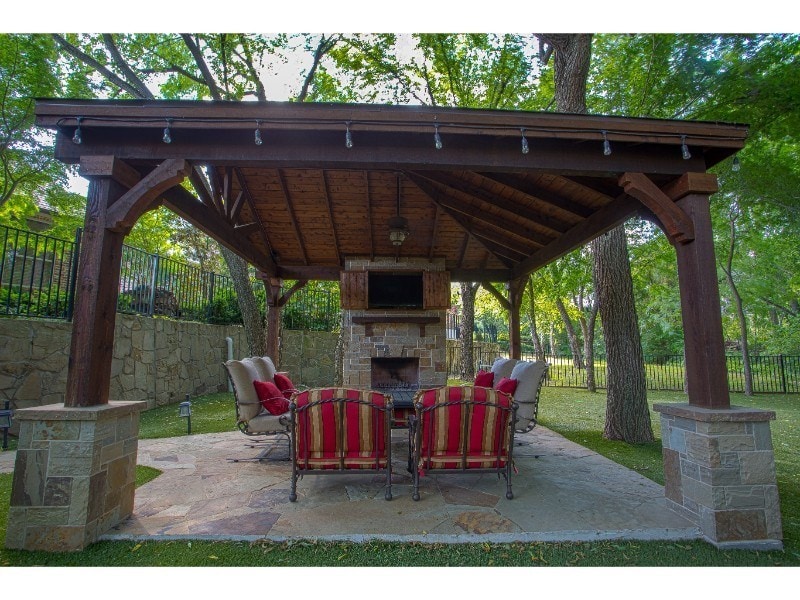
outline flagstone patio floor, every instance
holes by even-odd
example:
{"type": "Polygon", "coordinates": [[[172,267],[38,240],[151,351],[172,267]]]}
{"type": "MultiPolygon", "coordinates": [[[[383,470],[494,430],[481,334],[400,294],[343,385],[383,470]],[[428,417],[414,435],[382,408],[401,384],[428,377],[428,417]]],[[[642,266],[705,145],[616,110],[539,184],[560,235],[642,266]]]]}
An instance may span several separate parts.
{"type": "MultiPolygon", "coordinates": [[[[303,539],[363,541],[369,539],[433,542],[589,541],[626,539],[647,540],[700,539],[699,528],[666,507],[663,487],[545,428],[539,426],[532,432],[519,436],[515,452],[518,473],[512,476],[514,499],[505,499],[505,481],[494,475],[429,475],[421,478],[419,502],[411,499],[411,477],[406,469],[407,443],[406,430],[393,430],[393,454],[392,501],[384,500],[384,477],[367,474],[305,477],[298,482],[298,502],[289,503],[290,466],[285,445],[272,451],[273,460],[233,462],[258,455],[259,449],[247,446],[252,440],[237,432],[195,435],[139,441],[138,463],[159,469],[164,473],[136,490],[134,515],[101,537],[108,540],[199,539],[230,540],[276,540],[303,539]]],[[[0,453],[0,471],[13,470],[13,452],[0,453]]]]}

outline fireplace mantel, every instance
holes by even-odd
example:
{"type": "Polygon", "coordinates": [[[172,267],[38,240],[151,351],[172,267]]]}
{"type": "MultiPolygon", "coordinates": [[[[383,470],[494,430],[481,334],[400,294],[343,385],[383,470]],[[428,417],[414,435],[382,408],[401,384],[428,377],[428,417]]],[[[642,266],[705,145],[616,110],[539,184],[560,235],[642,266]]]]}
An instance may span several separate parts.
{"type": "Polygon", "coordinates": [[[441,318],[437,316],[398,316],[376,315],[374,316],[353,316],[351,321],[355,324],[393,323],[404,324],[417,324],[424,325],[441,323],[441,318]]]}

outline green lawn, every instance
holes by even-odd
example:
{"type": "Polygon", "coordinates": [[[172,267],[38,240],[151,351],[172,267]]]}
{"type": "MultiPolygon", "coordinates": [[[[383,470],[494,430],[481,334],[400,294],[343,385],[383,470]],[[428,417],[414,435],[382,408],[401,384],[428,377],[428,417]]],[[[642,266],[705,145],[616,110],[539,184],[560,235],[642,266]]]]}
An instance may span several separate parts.
{"type": "MultiPolygon", "coordinates": [[[[721,551],[704,542],[637,542],[470,544],[456,545],[374,542],[360,544],[300,542],[289,543],[193,542],[99,542],[77,553],[53,554],[0,549],[0,565],[32,566],[439,566],[749,566],[800,565],[800,453],[800,431],[795,425],[800,417],[800,399],[796,396],[758,396],[751,399],[736,395],[733,404],[775,410],[778,416],[772,427],[786,547],[783,552],[721,551]]],[[[603,393],[592,394],[579,390],[545,388],[542,393],[540,416],[542,424],[662,484],[660,442],[635,446],[603,440],[601,436],[605,398],[603,393]]],[[[193,400],[192,432],[199,433],[232,430],[234,412],[231,395],[214,394],[193,400]]],[[[141,418],[141,438],[186,434],[186,421],[177,417],[177,405],[148,410],[141,418]]],[[[4,539],[12,475],[0,475],[0,534],[4,539]]],[[[651,402],[685,402],[685,396],[677,393],[650,393],[651,402]]],[[[154,473],[139,467],[139,477],[152,477],[154,473]]],[[[658,415],[653,413],[654,432],[659,436],[658,415]]]]}

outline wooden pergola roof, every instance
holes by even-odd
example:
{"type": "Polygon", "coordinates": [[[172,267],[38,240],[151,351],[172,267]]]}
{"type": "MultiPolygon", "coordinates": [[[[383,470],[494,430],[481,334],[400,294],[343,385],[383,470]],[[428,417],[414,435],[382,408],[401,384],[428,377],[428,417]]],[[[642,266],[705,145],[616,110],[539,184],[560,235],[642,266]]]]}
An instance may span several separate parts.
{"type": "Polygon", "coordinates": [[[67,163],[81,163],[81,172],[89,178],[109,156],[120,162],[117,179],[130,186],[170,161],[188,174],[189,189],[178,186],[162,191],[161,202],[271,276],[290,279],[337,279],[347,257],[384,256],[443,258],[453,280],[508,281],[519,278],[638,214],[655,219],[674,240],[692,236],[691,227],[674,207],[672,190],[738,151],[744,144],[747,126],[734,124],[513,111],[370,105],[228,102],[38,100],[35,122],[57,132],[56,157],[67,163]],[[400,214],[408,220],[411,234],[398,249],[389,242],[388,222],[399,206],[400,214]],[[72,141],[79,123],[81,144],[72,141]],[[172,142],[162,139],[167,126],[172,142]],[[263,144],[254,142],[258,128],[263,144]],[[443,147],[434,145],[437,131],[443,147]],[[530,151],[523,154],[523,136],[530,151]],[[606,139],[611,153],[603,152],[606,139]]]}

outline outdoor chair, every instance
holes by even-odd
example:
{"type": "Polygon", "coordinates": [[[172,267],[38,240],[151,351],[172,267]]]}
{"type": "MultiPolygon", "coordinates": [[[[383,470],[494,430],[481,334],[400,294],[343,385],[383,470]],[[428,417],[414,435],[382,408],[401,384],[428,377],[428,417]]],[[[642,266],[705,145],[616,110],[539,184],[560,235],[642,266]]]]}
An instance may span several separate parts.
{"type": "Polygon", "coordinates": [[[508,394],[488,387],[462,386],[448,386],[430,390],[420,391],[415,398],[415,414],[410,420],[409,434],[410,438],[413,490],[412,497],[415,501],[420,499],[419,488],[421,475],[431,473],[493,473],[502,474],[506,481],[506,498],[513,499],[510,477],[513,466],[513,445],[517,405],[508,394]]]}
{"type": "Polygon", "coordinates": [[[530,431],[537,425],[538,407],[541,389],[546,378],[550,364],[543,361],[526,361],[511,359],[497,358],[491,368],[493,375],[493,385],[495,389],[504,377],[516,381],[516,387],[512,395],[513,401],[518,404],[516,430],[520,433],[525,433],[530,431]]]}
{"type": "MultiPolygon", "coordinates": [[[[270,440],[255,441],[249,447],[261,447],[262,451],[256,457],[247,459],[231,459],[234,463],[246,460],[258,461],[266,459],[277,446],[274,441],[276,437],[285,436],[288,444],[289,432],[289,421],[288,402],[286,402],[287,409],[279,414],[272,414],[263,406],[255,387],[254,381],[272,382],[276,373],[276,368],[269,357],[252,357],[239,360],[230,360],[223,363],[232,384],[235,399],[237,426],[242,433],[248,436],[266,436],[272,439],[272,443],[266,443],[270,440]]],[[[274,400],[286,399],[282,397],[274,400]]]]}
{"type": "Polygon", "coordinates": [[[391,501],[391,425],[393,409],[391,397],[375,391],[340,388],[319,388],[300,392],[294,395],[290,403],[290,441],[292,460],[292,473],[289,500],[294,503],[297,499],[296,487],[299,478],[305,475],[354,474],[386,474],[385,499],[391,501]]]}

